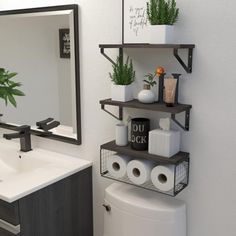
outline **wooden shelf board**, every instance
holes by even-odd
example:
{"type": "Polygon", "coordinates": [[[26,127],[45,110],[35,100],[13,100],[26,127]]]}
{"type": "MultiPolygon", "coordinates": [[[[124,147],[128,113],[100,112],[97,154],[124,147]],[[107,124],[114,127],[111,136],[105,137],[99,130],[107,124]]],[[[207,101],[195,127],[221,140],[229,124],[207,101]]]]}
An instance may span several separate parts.
{"type": "Polygon", "coordinates": [[[141,159],[146,159],[157,162],[161,164],[177,164],[181,162],[189,159],[189,153],[185,152],[180,152],[173,156],[174,157],[168,158],[166,157],[149,154],[148,151],[137,151],[133,149],[132,149],[130,144],[126,146],[122,147],[115,144],[115,141],[112,141],[105,144],[101,145],[101,149],[104,149],[112,151],[117,152],[124,155],[129,155],[129,156],[141,159]]]}
{"type": "Polygon", "coordinates": [[[191,105],[181,104],[176,104],[176,105],[172,107],[168,107],[164,104],[157,103],[147,104],[142,103],[137,100],[136,99],[128,102],[124,102],[114,101],[110,99],[104,99],[106,100],[101,100],[100,103],[102,105],[109,105],[114,106],[131,108],[148,110],[164,112],[173,114],[177,114],[191,109],[192,107],[191,105]]]}
{"type": "Polygon", "coordinates": [[[195,48],[195,45],[193,44],[100,44],[99,47],[102,48],[162,48],[185,49],[191,49],[195,48]]]}

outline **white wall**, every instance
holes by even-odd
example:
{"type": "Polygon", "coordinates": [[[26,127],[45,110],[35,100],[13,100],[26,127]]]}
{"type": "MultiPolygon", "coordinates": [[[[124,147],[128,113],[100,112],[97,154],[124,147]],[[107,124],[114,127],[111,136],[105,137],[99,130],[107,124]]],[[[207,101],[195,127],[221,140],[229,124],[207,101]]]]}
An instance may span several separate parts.
{"type": "MultiPolygon", "coordinates": [[[[236,2],[232,0],[225,1],[217,0],[213,1],[207,0],[179,0],[178,4],[182,10],[176,32],[183,42],[195,43],[193,74],[185,75],[181,85],[181,101],[194,105],[191,115],[191,131],[183,134],[182,148],[191,153],[190,186],[177,197],[185,200],[188,206],[188,236],[235,236],[236,228],[236,210],[235,206],[236,192],[235,186],[236,172],[236,162],[233,147],[236,143],[236,111],[235,107],[236,95],[235,91],[236,85],[235,57],[236,41],[235,12],[236,2]]],[[[120,16],[121,0],[105,0],[101,1],[91,0],[70,1],[60,0],[47,1],[43,0],[35,2],[28,0],[10,0],[0,2],[0,9],[7,9],[42,6],[46,5],[76,3],[80,4],[81,10],[80,20],[81,58],[81,81],[83,146],[76,146],[35,138],[33,144],[39,146],[69,154],[94,161],[94,198],[95,236],[102,236],[102,221],[103,211],[102,207],[103,189],[109,182],[101,178],[99,174],[99,145],[114,138],[114,127],[115,121],[100,109],[98,100],[110,96],[110,84],[107,73],[111,69],[111,65],[99,54],[98,43],[114,43],[119,42],[121,20],[120,16]]],[[[158,50],[154,52],[145,50],[136,51],[131,49],[129,53],[133,57],[140,81],[143,74],[159,65],[163,65],[171,71],[179,70],[183,72],[176,61],[171,56],[171,50],[158,50]]],[[[155,113],[143,113],[147,116],[155,117],[155,113]]],[[[116,55],[112,50],[111,54],[116,55]]]]}

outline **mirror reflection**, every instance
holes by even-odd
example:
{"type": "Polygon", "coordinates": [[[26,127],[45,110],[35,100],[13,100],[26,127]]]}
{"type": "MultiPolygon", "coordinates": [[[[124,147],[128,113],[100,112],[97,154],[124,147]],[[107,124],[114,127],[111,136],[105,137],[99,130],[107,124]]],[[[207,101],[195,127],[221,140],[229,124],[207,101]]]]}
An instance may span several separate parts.
{"type": "Polygon", "coordinates": [[[21,94],[12,94],[7,97],[7,107],[5,98],[1,96],[0,103],[1,123],[18,126],[24,124],[30,125],[32,129],[41,132],[47,136],[53,135],[78,140],[79,134],[78,120],[76,107],[78,108],[76,97],[79,97],[76,80],[76,72],[74,32],[74,19],[73,10],[63,10],[61,11],[54,11],[33,13],[6,15],[0,16],[0,26],[1,30],[0,45],[0,67],[9,73],[18,73],[10,80],[21,84],[15,87],[21,94]],[[13,95],[13,102],[11,96],[13,95]]]}

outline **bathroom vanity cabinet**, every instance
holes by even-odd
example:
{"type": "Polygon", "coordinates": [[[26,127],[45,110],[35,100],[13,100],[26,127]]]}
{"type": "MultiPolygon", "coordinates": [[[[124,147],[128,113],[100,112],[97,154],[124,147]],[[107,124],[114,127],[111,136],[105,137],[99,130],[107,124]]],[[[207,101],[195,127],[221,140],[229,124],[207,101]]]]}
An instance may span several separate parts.
{"type": "Polygon", "coordinates": [[[93,234],[92,194],[92,168],[90,167],[59,181],[42,189],[11,203],[0,200],[0,236],[12,236],[16,235],[21,236],[92,236],[93,234]]]}

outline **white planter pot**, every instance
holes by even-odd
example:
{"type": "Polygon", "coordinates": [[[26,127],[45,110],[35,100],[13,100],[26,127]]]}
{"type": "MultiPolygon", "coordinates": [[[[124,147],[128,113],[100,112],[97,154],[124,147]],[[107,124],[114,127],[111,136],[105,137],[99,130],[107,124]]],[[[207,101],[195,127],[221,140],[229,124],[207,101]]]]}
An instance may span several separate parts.
{"type": "Polygon", "coordinates": [[[138,100],[143,103],[153,103],[155,100],[155,93],[154,95],[153,91],[146,89],[144,89],[140,91],[138,95],[138,100]]]}
{"type": "Polygon", "coordinates": [[[133,100],[133,86],[132,84],[128,85],[116,85],[112,84],[111,91],[111,99],[115,101],[118,101],[125,102],[133,100]]]}
{"type": "Polygon", "coordinates": [[[149,28],[149,37],[150,35],[149,42],[151,44],[159,44],[174,43],[173,32],[173,27],[175,26],[169,25],[150,25],[149,28]]]}

